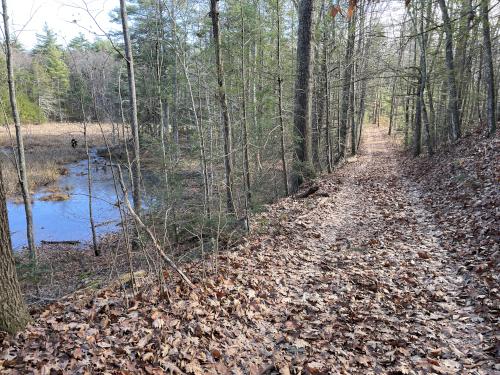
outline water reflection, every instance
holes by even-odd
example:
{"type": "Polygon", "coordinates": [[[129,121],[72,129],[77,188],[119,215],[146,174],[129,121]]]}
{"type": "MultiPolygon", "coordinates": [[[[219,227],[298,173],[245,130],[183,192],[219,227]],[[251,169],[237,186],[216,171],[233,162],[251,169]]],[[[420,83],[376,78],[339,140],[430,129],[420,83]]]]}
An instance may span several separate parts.
{"type": "MultiPolygon", "coordinates": [[[[79,162],[67,165],[68,174],[60,178],[57,184],[60,190],[69,194],[69,199],[62,201],[44,201],[40,199],[48,195],[47,191],[42,190],[33,195],[33,211],[35,238],[38,245],[42,240],[49,241],[87,241],[91,239],[91,231],[89,221],[87,175],[87,161],[83,160],[79,162]]],[[[93,185],[93,211],[97,234],[100,235],[117,230],[120,219],[119,209],[115,204],[117,200],[113,180],[112,168],[106,160],[98,156],[96,150],[92,150],[91,157],[93,185]]],[[[17,250],[27,245],[24,205],[8,201],[7,205],[13,248],[17,250]]]]}

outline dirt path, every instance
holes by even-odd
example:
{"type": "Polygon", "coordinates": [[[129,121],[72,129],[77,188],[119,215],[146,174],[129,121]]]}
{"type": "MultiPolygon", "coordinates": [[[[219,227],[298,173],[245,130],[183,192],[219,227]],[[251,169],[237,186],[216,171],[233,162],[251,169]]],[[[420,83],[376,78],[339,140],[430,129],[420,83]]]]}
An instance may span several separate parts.
{"type": "MultiPolygon", "coordinates": [[[[360,155],[334,174],[318,182],[324,196],[314,195],[305,199],[286,198],[272,207],[268,213],[256,218],[255,233],[236,251],[222,254],[217,261],[217,274],[208,277],[196,292],[170,291],[167,298],[156,288],[148,287],[132,307],[125,306],[117,291],[105,291],[96,296],[51,308],[50,319],[39,320],[33,332],[24,334],[10,353],[26,367],[38,365],[33,360],[33,335],[47,336],[58,345],[51,352],[52,363],[60,369],[101,369],[125,368],[134,373],[163,373],[167,368],[195,374],[344,374],[403,374],[426,373],[449,374],[494,374],[495,370],[492,323],[488,323],[475,310],[463,288],[467,281],[466,275],[440,245],[440,231],[413,185],[401,176],[397,153],[382,129],[368,127],[360,155]],[[76,331],[70,325],[80,321],[76,331]]],[[[216,265],[204,263],[208,274],[216,265]]]]}
{"type": "Polygon", "coordinates": [[[280,222],[283,232],[279,234],[275,249],[263,255],[266,262],[259,265],[273,274],[281,297],[275,306],[268,306],[276,312],[265,320],[281,319],[282,329],[291,328],[291,345],[298,349],[303,344],[306,364],[314,356],[317,368],[331,372],[379,373],[389,369],[402,372],[431,371],[438,373],[491,373],[494,369],[493,357],[487,355],[491,345],[485,338],[495,333],[467,303],[469,296],[461,295],[465,280],[459,268],[440,245],[440,230],[436,227],[432,215],[419,200],[419,192],[401,176],[396,153],[382,129],[367,128],[361,152],[357,159],[338,172],[335,178],[321,182],[322,190],[331,197],[310,198],[307,202],[282,202],[288,219],[280,222]],[[283,309],[288,310],[288,318],[284,318],[283,309]]]}

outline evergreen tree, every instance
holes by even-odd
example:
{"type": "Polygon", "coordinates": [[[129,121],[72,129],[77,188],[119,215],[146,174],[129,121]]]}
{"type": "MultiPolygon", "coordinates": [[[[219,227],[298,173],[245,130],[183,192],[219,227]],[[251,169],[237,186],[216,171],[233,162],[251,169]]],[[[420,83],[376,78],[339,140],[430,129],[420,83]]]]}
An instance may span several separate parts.
{"type": "Polygon", "coordinates": [[[36,76],[36,80],[38,96],[38,104],[48,118],[57,119],[62,122],[64,118],[64,104],[69,87],[69,70],[64,58],[64,52],[57,43],[57,39],[55,34],[45,23],[43,34],[37,34],[37,43],[33,51],[35,59],[33,69],[36,76]]]}

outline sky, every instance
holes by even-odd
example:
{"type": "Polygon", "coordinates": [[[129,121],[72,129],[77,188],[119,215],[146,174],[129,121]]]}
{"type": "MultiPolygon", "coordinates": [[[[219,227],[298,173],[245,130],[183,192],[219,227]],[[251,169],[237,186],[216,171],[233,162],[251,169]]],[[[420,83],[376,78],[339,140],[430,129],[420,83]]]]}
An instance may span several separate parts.
{"type": "Polygon", "coordinates": [[[119,25],[111,23],[109,16],[110,11],[119,6],[119,0],[8,0],[8,10],[12,32],[26,49],[31,49],[36,43],[36,34],[42,32],[45,23],[56,33],[59,41],[62,45],[66,45],[74,37],[82,33],[90,40],[94,40],[96,34],[103,35],[92,19],[93,16],[101,28],[106,31],[113,29],[117,29],[119,25]],[[88,13],[84,8],[86,3],[92,17],[88,13]]]}

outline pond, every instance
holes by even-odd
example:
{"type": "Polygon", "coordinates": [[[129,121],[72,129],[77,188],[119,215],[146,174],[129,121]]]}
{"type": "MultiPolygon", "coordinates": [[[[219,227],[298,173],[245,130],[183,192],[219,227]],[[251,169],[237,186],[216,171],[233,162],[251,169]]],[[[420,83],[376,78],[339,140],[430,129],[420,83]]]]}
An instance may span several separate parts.
{"type": "MultiPolygon", "coordinates": [[[[50,193],[47,189],[43,189],[33,195],[33,215],[35,238],[37,245],[44,241],[79,241],[83,242],[91,240],[91,230],[89,222],[87,169],[87,159],[66,166],[68,173],[60,178],[56,185],[49,188],[53,190],[55,188],[61,192],[70,195],[68,199],[61,201],[45,200],[50,193]]],[[[97,156],[97,150],[91,150],[91,168],[93,183],[93,212],[97,236],[119,230],[120,215],[119,208],[115,205],[117,201],[113,179],[112,169],[107,159],[97,156]]],[[[8,200],[7,204],[12,243],[15,251],[27,246],[24,205],[8,200]]]]}

